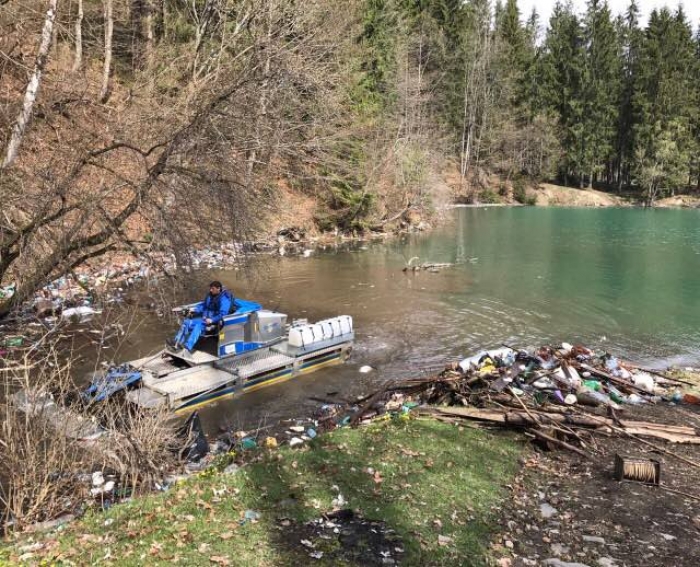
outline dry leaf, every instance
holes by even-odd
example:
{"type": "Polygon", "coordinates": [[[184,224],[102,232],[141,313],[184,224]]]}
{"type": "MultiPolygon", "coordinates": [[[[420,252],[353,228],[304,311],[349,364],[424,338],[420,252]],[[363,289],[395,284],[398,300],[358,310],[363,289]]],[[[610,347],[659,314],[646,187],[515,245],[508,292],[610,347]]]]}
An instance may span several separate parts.
{"type": "Polygon", "coordinates": [[[230,561],[226,557],[220,556],[210,556],[209,558],[210,562],[214,563],[218,565],[226,566],[230,565],[230,561]]]}

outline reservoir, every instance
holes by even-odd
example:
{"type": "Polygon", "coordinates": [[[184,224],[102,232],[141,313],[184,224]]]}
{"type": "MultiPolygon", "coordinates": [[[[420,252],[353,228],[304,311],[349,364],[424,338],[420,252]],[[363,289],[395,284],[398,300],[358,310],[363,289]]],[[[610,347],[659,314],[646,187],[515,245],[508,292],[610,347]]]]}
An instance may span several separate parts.
{"type": "MultiPolygon", "coordinates": [[[[206,292],[206,278],[217,277],[238,296],[261,302],[265,307],[312,320],[343,314],[353,315],[357,342],[350,362],[203,409],[202,417],[212,425],[250,427],[277,418],[306,414],[319,403],[308,398],[350,398],[389,380],[425,375],[481,349],[506,344],[522,347],[578,342],[648,365],[700,365],[700,210],[583,209],[522,207],[454,208],[436,230],[375,242],[364,242],[339,251],[332,249],[315,251],[308,257],[253,258],[248,269],[213,271],[193,287],[194,300],[206,292]],[[455,265],[436,272],[402,270],[413,257],[413,263],[451,263],[455,265]],[[358,373],[365,364],[375,368],[368,374],[358,373]]],[[[138,339],[120,353],[128,360],[156,350],[172,329],[161,321],[143,324],[138,339]]]]}

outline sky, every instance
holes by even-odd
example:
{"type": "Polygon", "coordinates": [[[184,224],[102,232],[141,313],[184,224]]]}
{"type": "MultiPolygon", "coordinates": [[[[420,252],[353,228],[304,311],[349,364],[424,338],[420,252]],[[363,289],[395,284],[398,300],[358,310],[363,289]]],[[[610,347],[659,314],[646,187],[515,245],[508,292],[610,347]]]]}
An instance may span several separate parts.
{"type": "MultiPolygon", "coordinates": [[[[548,22],[551,12],[557,0],[518,0],[518,3],[522,18],[526,19],[535,5],[540,16],[540,21],[543,29],[548,22]]],[[[651,11],[655,8],[660,8],[666,5],[673,10],[678,6],[679,0],[637,0],[637,3],[640,8],[640,21],[644,26],[651,11]]],[[[700,0],[684,0],[679,3],[683,4],[685,12],[692,23],[695,29],[700,22],[700,0]]],[[[629,5],[629,0],[607,0],[613,14],[623,13],[629,5]]],[[[586,0],[573,0],[573,4],[579,13],[585,11],[586,0]]]]}

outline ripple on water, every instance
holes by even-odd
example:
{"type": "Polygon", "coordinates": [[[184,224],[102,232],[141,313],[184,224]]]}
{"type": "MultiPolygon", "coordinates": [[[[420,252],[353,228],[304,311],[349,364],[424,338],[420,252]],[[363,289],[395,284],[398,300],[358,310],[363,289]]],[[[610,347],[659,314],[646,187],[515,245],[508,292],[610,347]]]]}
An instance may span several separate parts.
{"type": "MultiPolygon", "coordinates": [[[[351,397],[388,380],[417,375],[484,348],[501,345],[534,346],[546,343],[579,342],[648,364],[658,361],[679,361],[683,364],[700,364],[700,263],[695,260],[700,249],[700,211],[677,211],[650,215],[643,211],[516,208],[498,208],[485,215],[474,209],[455,210],[455,222],[429,234],[370,245],[367,251],[316,254],[309,258],[270,259],[271,269],[263,269],[253,278],[243,271],[216,272],[236,293],[293,315],[317,319],[343,312],[355,317],[356,347],[349,365],[328,368],[236,401],[205,410],[213,421],[227,419],[237,411],[250,420],[297,414],[310,403],[309,398],[337,391],[351,397]],[[439,273],[404,274],[401,269],[413,255],[427,262],[462,262],[439,273]],[[357,369],[367,363],[376,370],[362,375],[357,369]]],[[[161,328],[124,355],[131,359],[140,356],[151,340],[162,341],[170,330],[161,328]]]]}

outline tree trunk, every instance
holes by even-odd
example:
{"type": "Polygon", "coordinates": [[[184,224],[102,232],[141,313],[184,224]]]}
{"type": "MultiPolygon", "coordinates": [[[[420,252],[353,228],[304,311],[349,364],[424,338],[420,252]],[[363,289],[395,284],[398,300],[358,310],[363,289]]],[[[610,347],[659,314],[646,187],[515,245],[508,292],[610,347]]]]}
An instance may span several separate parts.
{"type": "Polygon", "coordinates": [[[469,140],[468,131],[469,127],[468,123],[469,117],[469,93],[468,89],[469,81],[468,73],[465,66],[465,76],[463,105],[463,118],[461,144],[461,157],[460,172],[463,186],[466,187],[466,175],[468,166],[467,164],[469,157],[469,140]]]}
{"type": "Polygon", "coordinates": [[[46,15],[42,32],[41,41],[32,75],[26,89],[22,108],[14,125],[8,145],[5,158],[2,165],[2,170],[8,167],[15,161],[27,127],[30,121],[34,105],[40,88],[41,78],[48,60],[48,55],[52,40],[58,0],[49,0],[49,7],[46,15]]]}
{"type": "Polygon", "coordinates": [[[131,44],[131,63],[133,69],[140,69],[143,65],[143,42],[144,14],[145,4],[144,0],[129,0],[130,10],[129,16],[130,20],[131,44]]]}
{"type": "Polygon", "coordinates": [[[77,72],[82,68],[83,56],[82,26],[84,14],[83,5],[83,0],[78,0],[78,11],[75,26],[75,58],[73,68],[73,72],[77,72]]]}
{"type": "Polygon", "coordinates": [[[168,41],[167,24],[169,12],[168,11],[167,0],[157,0],[159,4],[159,22],[158,27],[161,39],[168,41]]]}
{"type": "Polygon", "coordinates": [[[270,73],[272,53],[273,17],[272,10],[273,12],[272,0],[268,0],[267,31],[265,49],[265,62],[263,70],[263,78],[261,83],[259,112],[256,118],[254,146],[248,156],[246,167],[246,177],[245,182],[246,190],[250,190],[252,185],[255,166],[258,159],[258,153],[262,148],[262,129],[267,121],[270,73]]]}
{"type": "Polygon", "coordinates": [[[110,83],[111,74],[112,54],[113,26],[114,26],[113,17],[113,0],[104,0],[105,38],[105,54],[102,85],[100,95],[100,102],[104,104],[109,100],[111,94],[110,83]]]}
{"type": "Polygon", "coordinates": [[[154,61],[155,26],[154,19],[155,6],[154,5],[154,0],[146,0],[145,7],[145,30],[146,42],[145,46],[146,58],[146,64],[148,70],[152,69],[154,61]]]}

